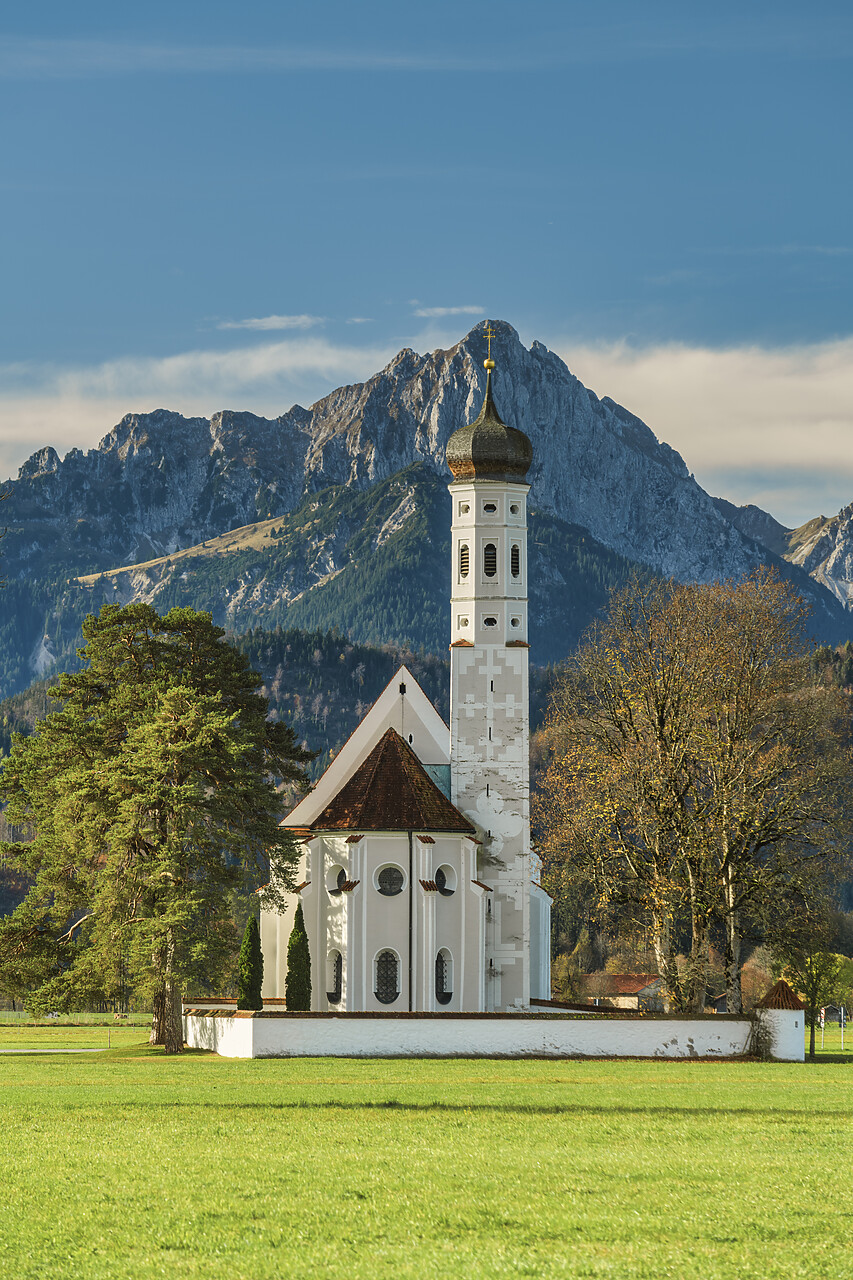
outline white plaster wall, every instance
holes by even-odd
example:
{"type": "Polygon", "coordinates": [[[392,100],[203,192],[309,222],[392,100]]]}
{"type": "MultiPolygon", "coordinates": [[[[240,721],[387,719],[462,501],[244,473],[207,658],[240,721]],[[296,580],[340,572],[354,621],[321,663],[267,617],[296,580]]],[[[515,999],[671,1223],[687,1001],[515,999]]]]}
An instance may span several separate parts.
{"type": "Polygon", "coordinates": [[[268,1016],[250,1019],[186,1017],[187,1043],[194,1047],[214,1049],[224,1056],[286,1057],[297,1056],[385,1057],[475,1056],[490,1057],[620,1057],[665,1058],[728,1057],[743,1055],[749,1044],[752,1024],[746,1019],[711,1018],[692,1020],[601,1018],[582,1020],[519,1016],[493,1019],[437,1018],[422,1019],[366,1018],[308,1018],[268,1016]],[[220,1035],[212,1026],[215,1022],[224,1024],[220,1035]]]}
{"type": "Polygon", "coordinates": [[[551,936],[551,899],[539,885],[534,883],[530,889],[530,999],[551,999],[551,963],[550,956],[551,936]]]}
{"type": "MultiPolygon", "coordinates": [[[[209,1050],[222,1056],[239,1058],[307,1056],[378,1057],[480,1056],[485,1057],[630,1057],[659,1058],[732,1057],[745,1053],[751,1044],[753,1025],[749,1020],[710,1016],[704,1019],[628,1018],[565,1019],[519,1016],[493,1019],[437,1018],[301,1018],[297,1015],[255,1017],[232,1014],[184,1017],[184,1037],[188,1047],[209,1050]]],[[[770,1032],[770,1054],[777,1061],[804,1062],[804,1015],[800,1011],[762,1010],[761,1019],[770,1032]]]]}
{"type": "Polygon", "coordinates": [[[805,1057],[805,1014],[801,1011],[774,1009],[765,1009],[760,1012],[761,1021],[771,1034],[773,1058],[784,1061],[804,1061],[805,1057]]]}
{"type": "Polygon", "coordinates": [[[184,1039],[189,1048],[210,1050],[224,1057],[249,1058],[258,1056],[255,1045],[254,1036],[255,1027],[261,1023],[252,1017],[239,1017],[231,1014],[214,1016],[184,1016],[184,1039]]]}

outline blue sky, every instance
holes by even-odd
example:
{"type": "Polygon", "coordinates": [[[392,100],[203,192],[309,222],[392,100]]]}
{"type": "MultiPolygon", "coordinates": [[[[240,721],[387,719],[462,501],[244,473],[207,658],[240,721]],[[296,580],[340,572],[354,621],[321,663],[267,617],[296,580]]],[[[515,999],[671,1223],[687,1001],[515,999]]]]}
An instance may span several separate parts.
{"type": "Polygon", "coordinates": [[[737,501],[757,500],[790,524],[853,500],[853,376],[853,232],[850,152],[853,10],[849,3],[637,4],[636,0],[464,3],[199,3],[127,5],[30,1],[0,15],[0,99],[4,118],[2,367],[0,371],[0,470],[10,470],[40,444],[92,446],[123,411],[163,406],[202,414],[226,406],[273,414],[372,372],[403,345],[425,350],[457,340],[480,317],[500,317],[556,349],[587,384],[622,401],[682,453],[702,484],[737,501]]]}

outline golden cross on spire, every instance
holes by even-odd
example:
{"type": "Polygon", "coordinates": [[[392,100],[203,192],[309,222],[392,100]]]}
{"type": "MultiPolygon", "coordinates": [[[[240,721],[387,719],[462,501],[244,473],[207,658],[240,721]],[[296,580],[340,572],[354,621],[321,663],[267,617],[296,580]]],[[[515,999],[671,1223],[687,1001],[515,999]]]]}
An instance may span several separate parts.
{"type": "Polygon", "coordinates": [[[489,372],[495,368],[495,363],[491,357],[491,343],[492,339],[496,334],[489,323],[485,332],[488,343],[488,354],[487,359],[484,363],[484,366],[489,372]]]}

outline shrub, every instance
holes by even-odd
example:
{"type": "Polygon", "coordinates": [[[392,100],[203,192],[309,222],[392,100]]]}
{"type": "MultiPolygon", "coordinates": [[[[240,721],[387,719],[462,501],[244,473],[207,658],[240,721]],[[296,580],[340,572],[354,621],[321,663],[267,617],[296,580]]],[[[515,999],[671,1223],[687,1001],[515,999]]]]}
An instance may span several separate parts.
{"type": "Polygon", "coordinates": [[[263,1006],[262,989],[264,964],[261,946],[259,926],[256,918],[252,915],[247,923],[240,950],[238,965],[238,1009],[247,1010],[261,1010],[263,1006]]]}
{"type": "Polygon", "coordinates": [[[304,924],[301,902],[297,906],[293,929],[288,943],[287,970],[285,985],[286,1010],[291,1011],[311,1011],[311,966],[308,939],[304,924]]]}

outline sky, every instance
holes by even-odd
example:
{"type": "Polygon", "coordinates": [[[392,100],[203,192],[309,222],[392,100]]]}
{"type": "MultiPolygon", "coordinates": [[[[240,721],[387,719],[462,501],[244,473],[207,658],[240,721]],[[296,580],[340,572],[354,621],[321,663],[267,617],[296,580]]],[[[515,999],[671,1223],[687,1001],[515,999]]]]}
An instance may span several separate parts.
{"type": "Polygon", "coordinates": [[[791,527],[853,501],[853,179],[850,141],[853,92],[853,8],[847,0],[808,6],[777,0],[697,5],[634,0],[363,1],[199,0],[138,5],[30,0],[0,12],[2,287],[0,298],[0,475],[11,474],[38,447],[92,447],[125,412],[165,407],[204,416],[224,407],[274,415],[376,372],[403,346],[423,352],[456,342],[483,317],[508,320],[528,344],[536,338],[558,352],[587,386],[624,404],[683,455],[702,486],[735,502],[756,502],[791,527]]]}

